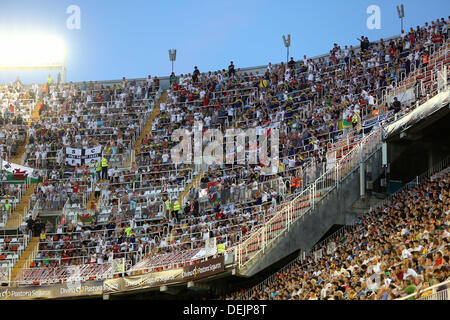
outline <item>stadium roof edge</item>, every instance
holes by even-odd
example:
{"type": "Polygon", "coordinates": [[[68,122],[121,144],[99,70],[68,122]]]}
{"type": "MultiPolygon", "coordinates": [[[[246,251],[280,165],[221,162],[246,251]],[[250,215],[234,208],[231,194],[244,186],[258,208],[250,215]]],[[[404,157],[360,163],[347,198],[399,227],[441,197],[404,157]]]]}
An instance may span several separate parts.
{"type": "MultiPolygon", "coordinates": [[[[76,85],[80,85],[84,83],[94,82],[100,85],[108,85],[121,84],[123,79],[117,79],[115,80],[94,80],[76,81],[78,82],[71,81],[67,81],[67,84],[71,82],[76,85]]],[[[238,68],[242,72],[258,72],[263,71],[264,73],[267,67],[267,63],[266,65],[257,66],[242,68],[238,68]]],[[[163,90],[168,89],[169,79],[170,76],[161,76],[163,77],[157,76],[160,80],[160,85],[163,90]]],[[[388,41],[399,38],[401,36],[399,35],[389,37],[380,39],[371,43],[378,43],[382,40],[384,41],[388,41]]],[[[326,53],[309,58],[315,60],[322,58],[328,57],[330,53],[326,53]]],[[[147,78],[127,78],[128,81],[145,81],[147,78]]],[[[355,51],[359,53],[360,46],[354,46],[355,51]]],[[[216,71],[209,70],[205,72],[212,72],[216,71]]],[[[296,62],[302,61],[304,60],[296,60],[296,62]]]]}

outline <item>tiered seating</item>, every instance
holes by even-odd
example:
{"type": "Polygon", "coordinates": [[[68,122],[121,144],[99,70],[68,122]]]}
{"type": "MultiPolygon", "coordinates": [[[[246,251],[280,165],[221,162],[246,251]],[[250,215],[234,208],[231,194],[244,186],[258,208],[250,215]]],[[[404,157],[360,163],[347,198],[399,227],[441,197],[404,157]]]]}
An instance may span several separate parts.
{"type": "Polygon", "coordinates": [[[27,185],[23,184],[17,184],[5,182],[1,184],[0,190],[2,195],[0,197],[0,228],[5,228],[8,220],[20,202],[27,189],[27,185]]]}
{"type": "Polygon", "coordinates": [[[13,84],[0,86],[0,155],[4,160],[8,160],[17,155],[19,147],[25,143],[27,132],[27,123],[30,117],[31,111],[34,106],[35,92],[31,89],[25,89],[19,81],[13,84]]]}
{"type": "Polygon", "coordinates": [[[49,168],[55,168],[64,164],[64,147],[93,147],[102,144],[104,153],[110,158],[111,166],[115,162],[119,164],[123,163],[127,153],[136,139],[146,117],[151,114],[155,92],[146,91],[142,84],[131,83],[124,87],[119,87],[96,89],[93,85],[88,88],[83,87],[79,88],[72,84],[56,87],[51,87],[50,94],[44,97],[40,112],[40,118],[37,123],[33,123],[30,133],[30,142],[27,154],[27,161],[30,166],[49,168]]]}
{"type": "MultiPolygon", "coordinates": [[[[113,259],[124,255],[135,264],[146,252],[149,256],[147,266],[156,265],[152,261],[166,252],[168,264],[183,264],[185,257],[202,247],[208,237],[215,236],[230,247],[246,239],[285,204],[279,199],[268,201],[275,196],[252,191],[244,203],[231,196],[221,203],[200,206],[196,195],[186,208],[193,207],[193,212],[182,219],[172,220],[161,216],[163,206],[160,195],[180,193],[180,182],[187,184],[197,173],[193,166],[171,164],[170,150],[176,142],[169,141],[173,130],[182,128],[191,131],[195,120],[202,120],[205,128],[218,128],[223,131],[232,126],[241,128],[258,127],[265,131],[274,126],[280,128],[280,177],[286,181],[299,176],[309,165],[319,169],[325,166],[327,146],[344,136],[339,127],[339,121],[351,122],[353,114],[358,114],[359,122],[372,115],[373,108],[383,97],[383,92],[412,71],[405,57],[419,47],[418,56],[413,56],[410,62],[420,67],[424,50],[420,45],[427,41],[428,35],[426,31],[407,41],[397,39],[357,52],[351,48],[342,50],[336,45],[329,57],[306,61],[297,65],[269,65],[266,74],[246,74],[239,71],[233,77],[222,71],[200,75],[197,79],[181,76],[169,90],[167,103],[160,106],[161,112],[153,122],[152,134],[144,138],[136,155],[137,166],[121,172],[112,172],[110,183],[105,185],[97,217],[89,226],[75,226],[74,215],[68,215],[65,233],[73,232],[62,244],[56,244],[64,235],[43,242],[43,248],[36,265],[40,267],[104,262],[105,258],[91,257],[93,248],[111,242],[105,246],[113,251],[114,246],[132,241],[133,236],[111,231],[116,228],[120,230],[129,223],[136,234],[133,245],[124,252],[113,252],[113,259]],[[79,238],[82,227],[102,235],[83,247],[79,238]],[[66,241],[75,243],[75,248],[64,248],[66,241]],[[141,232],[147,224],[151,226],[153,232],[141,232]],[[71,252],[64,261],[61,256],[65,249],[71,252]],[[147,246],[157,250],[144,251],[147,246]],[[98,232],[103,227],[109,232],[98,232]],[[155,207],[148,210],[149,203],[155,207]]],[[[136,102],[142,97],[137,85],[122,88],[67,87],[53,92],[44,102],[41,119],[33,135],[42,143],[49,130],[54,134],[56,150],[77,140],[83,142],[82,131],[95,138],[90,142],[85,140],[86,145],[101,143],[108,149],[109,139],[115,135],[106,129],[106,123],[112,122],[125,133],[131,127],[114,121],[122,107],[117,104],[126,103],[125,113],[132,116],[122,122],[135,121],[141,106],[136,102]],[[57,119],[53,126],[63,130],[60,138],[51,128],[43,130],[43,124],[51,119],[57,119]],[[72,119],[82,119],[92,127],[73,128],[72,119]],[[97,120],[104,121],[105,128],[94,127],[97,120]],[[58,94],[62,96],[64,102],[59,102],[58,94]],[[59,114],[54,114],[54,110],[64,110],[59,114]],[[71,131],[73,136],[63,139],[71,131]]],[[[233,168],[235,176],[247,181],[246,188],[251,190],[252,183],[278,181],[276,176],[262,177],[254,173],[257,165],[233,168]]],[[[204,184],[227,181],[229,171],[227,166],[221,166],[215,175],[211,171],[205,178],[204,184]]],[[[83,195],[93,192],[88,179],[83,195]]],[[[296,202],[307,207],[309,202],[305,200],[296,202]]],[[[79,179],[83,179],[85,169],[81,168],[79,179]]],[[[280,221],[275,221],[272,228],[277,228],[280,221]]],[[[301,189],[292,190],[292,196],[301,189]]],[[[380,108],[378,112],[384,112],[386,108],[380,108]]],[[[112,150],[116,146],[111,142],[112,150]]]]}
{"type": "Polygon", "coordinates": [[[13,236],[0,236],[0,282],[8,283],[11,270],[22,254],[25,249],[27,245],[29,240],[28,235],[17,235],[13,236]]]}
{"type": "Polygon", "coordinates": [[[80,266],[80,268],[67,268],[63,267],[45,268],[40,268],[30,269],[27,273],[19,274],[20,283],[26,284],[41,285],[39,284],[58,283],[65,282],[74,280],[78,281],[99,280],[110,278],[112,271],[112,264],[108,263],[109,264],[88,264],[80,266]]]}
{"type": "MultiPolygon", "coordinates": [[[[262,284],[247,292],[240,292],[229,295],[226,299],[323,300],[390,300],[416,293],[419,298],[431,293],[426,289],[439,283],[448,283],[448,269],[450,228],[446,210],[450,204],[449,191],[450,176],[448,172],[412,189],[406,189],[394,196],[391,202],[365,215],[349,230],[338,234],[317,247],[313,253],[306,260],[297,262],[262,284]]],[[[441,287],[448,288],[448,284],[441,287]]]]}

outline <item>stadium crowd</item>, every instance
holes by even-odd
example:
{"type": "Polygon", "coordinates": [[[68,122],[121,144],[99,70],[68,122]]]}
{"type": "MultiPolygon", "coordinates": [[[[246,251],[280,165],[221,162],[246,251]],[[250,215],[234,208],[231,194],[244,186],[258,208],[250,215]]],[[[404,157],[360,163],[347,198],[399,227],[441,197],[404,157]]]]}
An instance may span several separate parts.
{"type": "MultiPolygon", "coordinates": [[[[383,91],[409,74],[413,64],[417,67],[426,65],[432,49],[448,38],[446,21],[439,20],[395,39],[372,44],[364,37],[360,51],[335,44],[328,58],[311,59],[268,66],[264,73],[246,73],[231,64],[228,69],[201,74],[196,66],[193,73],[172,78],[166,102],[159,104],[160,112],[153,122],[151,134],[145,136],[136,155],[136,164],[128,170],[109,164],[106,177],[99,178],[96,165],[72,167],[64,162],[63,148],[102,146],[109,161],[126,152],[137,139],[135,132],[142,115],[152,111],[143,100],[153,98],[160,85],[158,78],[149,76],[145,82],[128,81],[124,78],[121,86],[104,87],[92,82],[76,86],[72,84],[51,84],[43,94],[39,112],[39,120],[31,123],[25,162],[32,167],[50,169],[35,191],[35,197],[41,199],[43,208],[61,209],[68,198],[79,203],[84,193],[95,191],[101,201],[88,225],[79,217],[56,226],[56,234],[41,232],[41,243],[35,266],[40,267],[89,263],[103,263],[124,255],[135,263],[144,256],[201,248],[207,238],[215,237],[229,247],[236,243],[271,216],[283,199],[283,192],[294,193],[301,190],[301,186],[292,183],[293,179],[301,180],[304,170],[313,161],[319,169],[325,167],[328,145],[343,137],[342,128],[360,130],[362,121],[387,111],[391,106],[378,106],[383,91]],[[197,170],[189,164],[174,164],[169,151],[176,143],[169,138],[177,128],[192,132],[195,121],[202,121],[203,129],[216,128],[224,132],[229,128],[254,128],[269,136],[271,127],[280,129],[280,165],[277,173],[262,176],[260,164],[241,166],[235,164],[210,166],[202,181],[202,189],[208,189],[207,205],[199,203],[198,192],[182,207],[171,199],[168,189],[181,183],[187,184],[197,170]],[[96,219],[104,207],[111,209],[106,221],[96,219]],[[174,215],[161,214],[161,202],[174,215]],[[156,195],[146,192],[156,186],[156,195]],[[267,183],[280,180],[275,188],[267,183]],[[290,188],[279,187],[287,180],[290,188]],[[145,211],[137,210],[145,205],[145,211]]],[[[246,158],[259,147],[247,146],[246,158]]]]}
{"type": "MultiPolygon", "coordinates": [[[[449,193],[450,173],[444,175],[410,189],[406,189],[394,196],[391,202],[361,217],[352,229],[331,239],[303,261],[297,261],[287,270],[278,274],[272,282],[253,288],[247,298],[259,300],[391,300],[415,293],[420,297],[431,293],[426,289],[449,279],[450,229],[450,197],[449,193]]],[[[243,292],[236,292],[226,299],[238,299],[243,292]]]]}

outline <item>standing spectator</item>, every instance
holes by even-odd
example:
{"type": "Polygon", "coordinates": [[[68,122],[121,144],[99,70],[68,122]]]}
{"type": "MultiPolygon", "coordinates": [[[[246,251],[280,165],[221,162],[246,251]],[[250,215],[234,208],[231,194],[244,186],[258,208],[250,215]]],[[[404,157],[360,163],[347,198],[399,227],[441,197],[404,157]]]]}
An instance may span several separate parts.
{"type": "Polygon", "coordinates": [[[198,80],[199,80],[198,78],[200,74],[200,72],[197,67],[196,65],[194,68],[194,69],[192,77],[192,79],[195,85],[196,83],[197,85],[198,80]]]}
{"type": "Polygon", "coordinates": [[[54,81],[52,77],[51,78],[51,74],[49,74],[46,81],[47,83],[47,89],[46,87],[48,94],[52,93],[50,91],[50,87],[53,83],[54,81]]]}
{"type": "Polygon", "coordinates": [[[95,189],[94,194],[94,196],[96,200],[98,200],[100,196],[100,191],[101,193],[100,187],[98,183],[96,183],[95,186],[94,191],[95,189]]]}
{"type": "Polygon", "coordinates": [[[32,231],[33,231],[34,221],[32,217],[30,216],[27,221],[26,224],[27,222],[27,232],[32,231]]]}
{"type": "Polygon", "coordinates": [[[229,67],[228,65],[228,69],[229,77],[234,77],[235,75],[235,67],[233,63],[233,61],[231,61],[229,67]]]}
{"type": "Polygon", "coordinates": [[[156,75],[153,80],[153,85],[154,91],[158,91],[160,86],[160,81],[158,77],[156,75]]]}
{"type": "Polygon", "coordinates": [[[392,107],[389,109],[391,110],[393,109],[395,113],[397,113],[401,111],[401,104],[397,97],[394,97],[394,102],[392,103],[392,107]]]}
{"type": "Polygon", "coordinates": [[[176,82],[176,77],[174,72],[172,72],[170,76],[170,86],[173,86],[176,82]]]}
{"type": "Polygon", "coordinates": [[[288,67],[291,71],[295,70],[295,64],[296,64],[292,56],[290,60],[288,63],[288,67]]]}
{"type": "Polygon", "coordinates": [[[103,180],[107,180],[108,178],[108,161],[104,155],[101,160],[101,166],[102,178],[103,180]]]}

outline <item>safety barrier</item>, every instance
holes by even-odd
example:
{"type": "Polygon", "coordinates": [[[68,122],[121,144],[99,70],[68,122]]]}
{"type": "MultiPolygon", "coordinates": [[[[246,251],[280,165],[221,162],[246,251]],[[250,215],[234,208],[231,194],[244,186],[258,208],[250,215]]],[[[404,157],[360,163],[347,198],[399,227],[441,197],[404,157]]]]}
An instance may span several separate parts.
{"type": "Polygon", "coordinates": [[[335,166],[329,169],[312,184],[304,190],[293,200],[285,206],[258,230],[238,246],[235,251],[235,262],[238,269],[242,269],[258,256],[264,253],[265,249],[273,243],[282,235],[290,230],[291,226],[306,214],[313,210],[316,202],[324,196],[323,192],[329,192],[330,189],[339,185],[340,181],[354,169],[359,162],[374,151],[381,141],[381,128],[377,128],[369,135],[365,137],[348,153],[337,162],[335,166]]]}
{"type": "Polygon", "coordinates": [[[395,300],[415,300],[413,299],[422,300],[449,300],[450,296],[450,280],[428,287],[422,288],[416,292],[412,294],[403,297],[395,300]]]}

